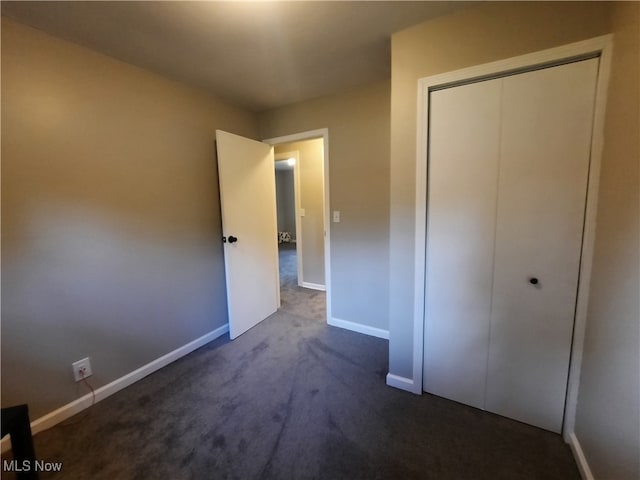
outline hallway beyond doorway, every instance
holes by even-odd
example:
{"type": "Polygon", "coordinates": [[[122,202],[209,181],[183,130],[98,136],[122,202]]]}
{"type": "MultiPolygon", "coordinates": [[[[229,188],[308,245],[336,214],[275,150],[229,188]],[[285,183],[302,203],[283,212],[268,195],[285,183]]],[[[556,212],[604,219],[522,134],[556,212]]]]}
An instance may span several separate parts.
{"type": "Polygon", "coordinates": [[[289,313],[316,320],[325,321],[326,317],[326,293],[322,291],[299,287],[297,277],[297,269],[296,248],[294,243],[282,243],[278,245],[279,257],[281,310],[289,313]]]}

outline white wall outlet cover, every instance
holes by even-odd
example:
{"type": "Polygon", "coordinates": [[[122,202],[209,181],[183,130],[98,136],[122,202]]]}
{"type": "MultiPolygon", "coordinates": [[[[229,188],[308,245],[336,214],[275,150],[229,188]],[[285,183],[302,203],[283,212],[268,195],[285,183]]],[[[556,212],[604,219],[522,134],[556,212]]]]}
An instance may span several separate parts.
{"type": "Polygon", "coordinates": [[[305,216],[305,209],[303,208],[301,208],[299,212],[300,216],[303,217],[305,216]]]}
{"type": "Polygon", "coordinates": [[[91,366],[90,359],[91,358],[87,357],[83,359],[75,362],[72,365],[73,372],[75,381],[78,382],[92,375],[92,371],[91,366]]]}

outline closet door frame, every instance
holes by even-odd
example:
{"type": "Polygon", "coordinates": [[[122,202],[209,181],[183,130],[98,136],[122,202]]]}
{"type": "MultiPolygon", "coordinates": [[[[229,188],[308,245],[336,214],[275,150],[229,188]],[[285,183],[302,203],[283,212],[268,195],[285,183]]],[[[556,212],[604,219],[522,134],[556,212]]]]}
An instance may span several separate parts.
{"type": "Polygon", "coordinates": [[[510,75],[585,59],[599,57],[598,81],[596,89],[590,162],[580,269],[567,393],[566,397],[562,432],[565,441],[576,446],[574,434],[575,417],[586,320],[594,244],[599,181],[602,152],[607,89],[609,81],[613,35],[605,35],[599,37],[525,55],[423,78],[418,81],[417,108],[417,130],[415,243],[413,353],[413,369],[411,381],[392,385],[422,395],[423,358],[425,313],[425,289],[429,280],[426,276],[426,243],[428,170],[429,110],[429,98],[430,92],[444,88],[510,75]]]}

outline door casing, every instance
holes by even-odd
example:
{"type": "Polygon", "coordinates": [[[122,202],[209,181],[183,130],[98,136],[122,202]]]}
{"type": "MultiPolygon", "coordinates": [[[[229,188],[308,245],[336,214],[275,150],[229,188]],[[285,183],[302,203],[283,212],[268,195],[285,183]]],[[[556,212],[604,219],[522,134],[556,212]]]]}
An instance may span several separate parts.
{"type": "Polygon", "coordinates": [[[418,83],[417,102],[417,135],[415,219],[413,346],[413,359],[412,378],[402,378],[392,374],[387,375],[387,384],[417,394],[422,394],[424,317],[426,258],[426,229],[428,172],[429,92],[452,85],[484,80],[516,72],[525,71],[596,56],[600,58],[591,143],[590,169],[587,190],[584,231],[580,264],[580,272],[568,384],[564,415],[563,436],[568,443],[574,431],[576,407],[586,321],[590,280],[594,247],[598,193],[603,142],[607,90],[609,81],[613,36],[605,35],[599,37],[554,48],[420,79],[418,83]]]}
{"type": "Polygon", "coordinates": [[[329,171],[329,132],[328,128],[319,129],[301,132],[262,140],[263,142],[274,146],[282,144],[321,138],[323,139],[323,178],[324,187],[323,192],[324,222],[324,261],[326,304],[326,312],[327,324],[331,318],[331,269],[330,230],[330,187],[329,182],[330,178],[329,171]]]}

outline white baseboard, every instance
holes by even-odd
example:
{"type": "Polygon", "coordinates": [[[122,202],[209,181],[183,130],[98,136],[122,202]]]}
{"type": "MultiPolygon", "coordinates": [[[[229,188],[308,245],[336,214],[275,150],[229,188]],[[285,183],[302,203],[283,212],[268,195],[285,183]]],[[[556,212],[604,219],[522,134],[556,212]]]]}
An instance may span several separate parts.
{"type": "Polygon", "coordinates": [[[336,318],[330,318],[327,323],[332,326],[333,326],[368,335],[376,337],[385,339],[389,339],[389,331],[357,323],[336,318]]]}
{"type": "Polygon", "coordinates": [[[583,480],[596,480],[592,473],[583,450],[575,434],[576,433],[570,433],[567,437],[567,442],[571,449],[580,473],[583,480]]]}
{"type": "Polygon", "coordinates": [[[399,376],[394,374],[388,373],[386,377],[386,384],[389,386],[410,392],[410,393],[421,394],[421,392],[416,392],[414,383],[413,379],[399,376]]]}
{"type": "MultiPolygon", "coordinates": [[[[226,324],[177,349],[95,390],[95,401],[99,402],[173,362],[221,336],[229,331],[229,325],[226,324]]],[[[31,429],[33,435],[50,428],[91,406],[92,400],[92,394],[87,394],[31,422],[31,429]]],[[[0,451],[3,453],[11,449],[9,435],[0,441],[0,451]]]]}
{"type": "Polygon", "coordinates": [[[298,285],[304,288],[312,289],[322,291],[326,291],[326,289],[325,285],[307,282],[302,282],[298,285]]]}

